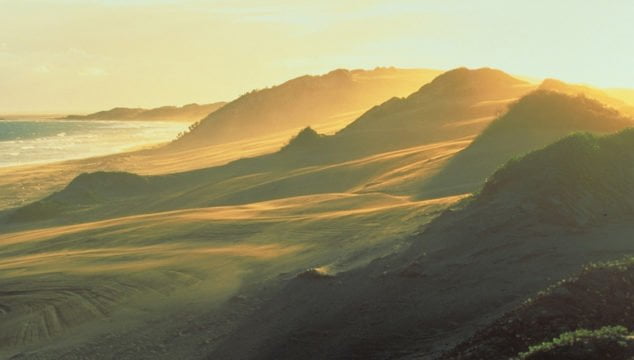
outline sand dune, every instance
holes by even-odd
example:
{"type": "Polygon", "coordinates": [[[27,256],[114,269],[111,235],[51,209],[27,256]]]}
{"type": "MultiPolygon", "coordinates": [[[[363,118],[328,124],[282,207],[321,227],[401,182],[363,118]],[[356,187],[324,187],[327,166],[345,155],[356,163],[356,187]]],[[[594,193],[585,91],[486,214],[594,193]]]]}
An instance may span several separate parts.
{"type": "Polygon", "coordinates": [[[459,153],[433,178],[422,184],[420,192],[422,197],[431,197],[475,191],[480,188],[488,176],[508,160],[545,146],[573,132],[586,131],[605,134],[623,129],[634,124],[633,120],[599,102],[580,96],[569,96],[555,92],[539,90],[524,97],[510,107],[509,112],[492,122],[469,146],[459,153]]]}
{"type": "Polygon", "coordinates": [[[179,209],[236,204],[246,204],[261,201],[314,194],[337,193],[369,193],[378,191],[387,194],[408,196],[416,192],[421,181],[434,175],[452,155],[469,144],[470,138],[419,146],[337,163],[315,166],[287,167],[284,154],[234,162],[225,166],[166,176],[143,177],[127,173],[95,173],[78,177],[61,191],[35,203],[8,212],[6,219],[16,227],[34,226],[24,222],[43,221],[49,224],[61,221],[67,223],[87,221],[110,217],[179,209]]]}
{"type": "Polygon", "coordinates": [[[596,330],[608,326],[624,326],[625,336],[613,340],[596,334],[585,341],[569,344],[562,342],[561,347],[545,348],[540,351],[545,356],[552,352],[551,358],[562,358],[572,351],[586,358],[628,358],[620,352],[626,352],[631,356],[631,348],[625,345],[630,335],[627,329],[634,320],[631,316],[633,273],[632,258],[588,266],[573,277],[555,283],[526,302],[511,310],[441,357],[441,359],[457,359],[510,358],[529,351],[530,347],[551,341],[562,334],[579,330],[596,330]]]}
{"type": "MultiPolygon", "coordinates": [[[[580,133],[508,163],[489,178],[481,192],[469,197],[465,192],[483,181],[507,156],[547,145],[572,131],[610,132],[630,125],[630,120],[592,100],[542,90],[526,95],[536,87],[494,69],[457,69],[440,76],[404,99],[392,99],[361,114],[357,109],[327,109],[330,117],[312,128],[297,124],[256,138],[193,148],[168,147],[44,166],[6,169],[0,173],[3,206],[0,245],[0,356],[43,360],[99,358],[136,359],[212,359],[433,358],[450,349],[552,283],[575,273],[587,261],[608,260],[634,250],[630,239],[632,214],[632,130],[604,137],[580,133]],[[417,201],[422,186],[447,174],[448,168],[456,171],[441,186],[455,186],[445,198],[434,194],[417,201]],[[465,157],[480,146],[491,152],[465,157]]],[[[244,96],[240,101],[253,102],[284,88],[331,81],[378,81],[374,73],[339,71],[321,78],[302,78],[276,88],[244,96]]]]}
{"type": "MultiPolygon", "coordinates": [[[[390,101],[364,114],[345,129],[325,138],[313,146],[298,146],[273,158],[270,157],[231,167],[254,167],[260,171],[273,162],[290,167],[300,168],[316,164],[333,164],[414,146],[458,139],[477,135],[495,114],[504,110],[510,95],[520,96],[531,89],[530,85],[498,71],[486,69],[474,70],[461,69],[452,71],[405,99],[390,101]],[[379,123],[383,130],[379,132],[373,130],[379,123]],[[488,101],[488,105],[480,106],[488,101]]],[[[264,136],[254,140],[245,140],[222,145],[198,147],[194,150],[168,148],[123,154],[38,167],[20,167],[0,170],[0,187],[5,195],[0,201],[5,208],[23,205],[60,189],[75,176],[83,172],[102,171],[125,171],[143,174],[159,174],[183,171],[222,164],[240,157],[259,155],[280,148],[297,129],[264,136]]],[[[314,127],[317,131],[325,133],[337,131],[349,123],[358,113],[349,112],[332,114],[319,126],[314,127]]],[[[339,188],[326,191],[343,191],[339,188]]]]}
{"type": "MultiPolygon", "coordinates": [[[[257,156],[277,151],[301,128],[298,128],[256,138],[217,145],[202,146],[194,149],[188,149],[164,151],[160,149],[130,152],[100,157],[69,161],[51,164],[0,168],[0,209],[16,207],[40,199],[53,192],[60,190],[74,178],[82,173],[101,171],[124,171],[147,175],[154,175],[181,172],[222,165],[240,158],[257,156]]],[[[323,133],[333,133],[342,128],[362,112],[350,112],[334,116],[326,122],[313,128],[323,133]]]]}
{"type": "MultiPolygon", "coordinates": [[[[286,284],[227,338],[210,352],[209,357],[233,359],[250,358],[296,359],[347,358],[381,359],[397,356],[404,358],[434,358],[470,336],[478,328],[490,323],[556,281],[574,275],[586,262],[610,260],[634,251],[634,245],[630,242],[632,205],[625,194],[630,194],[633,174],[630,148],[633,144],[631,130],[600,139],[585,134],[571,137],[508,165],[497,173],[482,192],[433,220],[422,233],[410,237],[411,247],[367,265],[317,282],[298,278],[286,284]],[[554,174],[535,169],[562,169],[554,174]],[[302,319],[317,319],[309,324],[302,319]]],[[[481,352],[472,354],[475,359],[486,353],[486,341],[481,352]]],[[[595,297],[600,287],[583,291],[595,297]]],[[[602,301],[586,305],[598,310],[602,301]]],[[[543,328],[527,327],[526,331],[538,331],[543,328]]],[[[511,330],[503,330],[504,334],[517,334],[511,330]]],[[[621,281],[620,273],[613,280],[621,281]]]]}
{"type": "Polygon", "coordinates": [[[88,336],[112,329],[95,319],[110,319],[114,326],[121,323],[128,312],[132,311],[141,319],[146,319],[150,313],[137,313],[138,304],[158,308],[183,301],[180,296],[205,304],[212,310],[215,302],[235,293],[243,281],[260,281],[277,276],[281,272],[296,272],[312,266],[326,265],[334,271],[342,271],[367,262],[398,247],[403,236],[427,221],[436,213],[460,198],[440,199],[428,202],[412,202],[405,198],[380,195],[325,194],[231,207],[218,207],[142,215],[83,224],[25,231],[0,235],[0,247],[4,257],[0,263],[1,303],[8,307],[0,331],[3,336],[2,353],[7,354],[31,344],[42,344],[63,334],[72,340],[78,335],[73,329],[79,326],[89,326],[88,336]],[[20,303],[19,298],[30,291],[29,303],[20,303]],[[25,282],[32,284],[32,288],[25,288],[25,282]],[[51,310],[56,318],[50,319],[51,310]]]}
{"type": "Polygon", "coordinates": [[[404,96],[414,91],[441,73],[436,70],[378,68],[370,71],[358,70],[336,70],[322,76],[304,76],[290,80],[280,85],[265,89],[252,91],[229,103],[220,110],[201,121],[187,134],[172,144],[169,148],[189,148],[246,139],[311,125],[316,126],[335,115],[349,112],[364,111],[373,106],[396,96],[404,96]]]}

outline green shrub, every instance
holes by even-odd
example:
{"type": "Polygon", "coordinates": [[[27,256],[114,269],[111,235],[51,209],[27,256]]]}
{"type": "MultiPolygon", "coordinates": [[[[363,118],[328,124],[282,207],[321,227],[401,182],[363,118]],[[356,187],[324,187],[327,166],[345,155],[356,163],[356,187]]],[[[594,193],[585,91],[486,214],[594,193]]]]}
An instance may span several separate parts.
{"type": "Polygon", "coordinates": [[[593,358],[614,359],[619,359],[623,355],[630,355],[634,347],[630,338],[629,340],[630,332],[624,326],[607,326],[596,330],[581,329],[574,331],[564,333],[550,341],[547,341],[534,346],[530,346],[528,351],[519,354],[518,359],[523,360],[569,359],[589,359],[593,358]]]}

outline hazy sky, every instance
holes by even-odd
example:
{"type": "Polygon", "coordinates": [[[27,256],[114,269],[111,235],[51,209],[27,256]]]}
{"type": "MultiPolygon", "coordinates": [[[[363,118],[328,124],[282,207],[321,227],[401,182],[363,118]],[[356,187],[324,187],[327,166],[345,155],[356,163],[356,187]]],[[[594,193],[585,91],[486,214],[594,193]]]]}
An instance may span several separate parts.
{"type": "Polygon", "coordinates": [[[372,68],[376,66],[418,67],[448,69],[460,66],[492,66],[512,73],[538,77],[552,77],[609,87],[634,87],[634,0],[585,1],[573,0],[365,0],[361,1],[285,0],[0,0],[0,113],[90,111],[119,106],[152,106],[230,100],[251,89],[272,85],[303,74],[319,74],[335,68],[372,68]]]}

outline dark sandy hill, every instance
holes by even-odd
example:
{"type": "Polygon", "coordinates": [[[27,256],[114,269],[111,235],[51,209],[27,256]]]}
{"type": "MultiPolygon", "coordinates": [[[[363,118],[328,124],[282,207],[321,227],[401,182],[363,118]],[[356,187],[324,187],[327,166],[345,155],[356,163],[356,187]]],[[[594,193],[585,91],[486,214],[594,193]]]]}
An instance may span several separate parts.
{"type": "Polygon", "coordinates": [[[562,349],[548,348],[548,343],[562,334],[586,329],[595,331],[607,327],[620,326],[630,330],[634,325],[634,261],[628,259],[605,263],[589,265],[579,275],[558,282],[536,296],[510,311],[484,328],[478,331],[475,335],[444,355],[440,359],[505,359],[514,357],[521,353],[529,353],[529,348],[534,347],[533,355],[522,357],[528,359],[629,359],[625,354],[632,356],[632,346],[621,346],[615,341],[606,347],[592,346],[584,351],[580,351],[571,346],[562,349]],[[608,356],[611,351],[624,352],[624,354],[608,356]],[[541,343],[543,349],[538,350],[541,343]]]}
{"type": "Polygon", "coordinates": [[[471,145],[456,155],[439,174],[423,186],[422,197],[432,197],[473,191],[479,188],[490,174],[507,161],[513,158],[543,147],[573,132],[584,131],[601,134],[617,131],[632,125],[632,120],[615,110],[585,96],[571,96],[555,92],[540,90],[527,95],[512,105],[507,113],[494,121],[475,139],[471,145]]]}
{"type": "MultiPolygon", "coordinates": [[[[471,336],[475,331],[521,305],[525,300],[560,279],[568,278],[587,262],[608,260],[634,253],[634,246],[629,239],[632,226],[629,220],[634,213],[634,204],[630,198],[634,184],[633,156],[634,132],[628,130],[617,134],[601,137],[584,134],[574,135],[508,164],[491,178],[481,193],[433,221],[423,232],[411,237],[411,247],[395,251],[394,255],[377,260],[366,267],[317,280],[299,277],[289,281],[238,329],[210,353],[209,358],[248,359],[311,359],[328,358],[339,359],[432,358],[471,336]]],[[[585,302],[583,294],[590,295],[594,290],[579,289],[579,305],[585,302]]],[[[629,294],[619,294],[615,300],[626,304],[629,294]]],[[[566,311],[582,314],[584,310],[574,307],[566,311]]],[[[587,316],[600,317],[600,310],[595,310],[587,316]]],[[[614,282],[630,281],[617,275],[614,282]]],[[[563,328],[552,337],[568,330],[563,328]]]]}

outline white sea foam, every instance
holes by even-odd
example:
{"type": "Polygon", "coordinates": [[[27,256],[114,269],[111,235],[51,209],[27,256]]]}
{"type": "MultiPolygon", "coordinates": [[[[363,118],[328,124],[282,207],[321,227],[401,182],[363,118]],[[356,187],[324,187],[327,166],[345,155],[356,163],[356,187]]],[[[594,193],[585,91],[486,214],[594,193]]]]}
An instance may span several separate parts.
{"type": "Polygon", "coordinates": [[[53,121],[25,120],[13,121],[0,121],[0,167],[18,165],[50,162],[103,155],[120,152],[139,147],[168,141],[175,138],[179,132],[185,131],[189,124],[170,122],[108,121],[65,121],[57,120],[53,121]]]}

